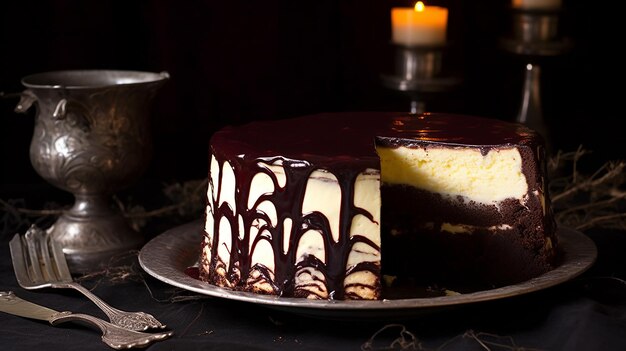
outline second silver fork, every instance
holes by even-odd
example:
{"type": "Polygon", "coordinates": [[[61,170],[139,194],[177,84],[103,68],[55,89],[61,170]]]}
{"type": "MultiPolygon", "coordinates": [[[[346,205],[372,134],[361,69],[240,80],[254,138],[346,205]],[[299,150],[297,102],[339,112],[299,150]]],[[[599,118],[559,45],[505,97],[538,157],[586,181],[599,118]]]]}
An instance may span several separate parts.
{"type": "Polygon", "coordinates": [[[143,331],[156,328],[161,329],[166,327],[152,315],[142,312],[126,312],[113,307],[106,303],[87,289],[72,279],[63,251],[57,243],[49,239],[47,233],[33,224],[22,237],[17,233],[10,242],[10,249],[15,273],[19,285],[25,289],[54,288],[71,288],[80,292],[97,305],[107,316],[112,324],[128,329],[138,331],[143,331]]]}

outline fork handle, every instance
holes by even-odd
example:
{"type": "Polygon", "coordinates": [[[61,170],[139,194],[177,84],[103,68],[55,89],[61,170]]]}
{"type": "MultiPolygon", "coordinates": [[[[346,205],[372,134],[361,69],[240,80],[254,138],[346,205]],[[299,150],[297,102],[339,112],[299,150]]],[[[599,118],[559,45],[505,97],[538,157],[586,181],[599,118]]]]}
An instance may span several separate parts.
{"type": "Polygon", "coordinates": [[[139,312],[128,312],[117,309],[111,306],[102,300],[90,291],[78,283],[73,281],[71,282],[53,284],[53,287],[57,287],[72,288],[80,292],[98,306],[108,317],[112,324],[125,328],[137,331],[146,330],[152,328],[163,328],[164,326],[150,314],[139,312]]]}
{"type": "Polygon", "coordinates": [[[94,316],[83,314],[75,314],[71,312],[61,312],[49,318],[49,322],[54,326],[65,322],[76,321],[85,322],[99,328],[102,332],[102,341],[114,349],[125,349],[135,347],[143,347],[152,342],[164,339],[172,335],[172,332],[149,333],[145,333],[122,328],[94,316]]]}
{"type": "Polygon", "coordinates": [[[89,290],[78,283],[74,282],[68,282],[66,283],[58,283],[53,285],[58,287],[71,288],[76,290],[82,293],[86,297],[96,304],[109,318],[112,322],[118,314],[123,312],[111,306],[98,297],[89,290]]]}

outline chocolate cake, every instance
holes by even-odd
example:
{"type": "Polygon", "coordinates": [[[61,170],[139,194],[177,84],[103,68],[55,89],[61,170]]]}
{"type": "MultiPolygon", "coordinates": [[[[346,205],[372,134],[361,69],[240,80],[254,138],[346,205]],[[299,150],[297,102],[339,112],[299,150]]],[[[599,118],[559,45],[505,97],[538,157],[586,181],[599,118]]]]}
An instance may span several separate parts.
{"type": "Polygon", "coordinates": [[[390,285],[409,281],[422,286],[466,287],[471,286],[496,287],[527,280],[552,269],[557,250],[556,228],[546,187],[545,150],[541,136],[520,124],[473,116],[428,113],[419,115],[405,113],[360,112],[320,114],[276,121],[262,121],[220,129],[211,137],[205,232],[201,245],[200,279],[218,286],[272,295],[321,299],[382,299],[390,285]]]}

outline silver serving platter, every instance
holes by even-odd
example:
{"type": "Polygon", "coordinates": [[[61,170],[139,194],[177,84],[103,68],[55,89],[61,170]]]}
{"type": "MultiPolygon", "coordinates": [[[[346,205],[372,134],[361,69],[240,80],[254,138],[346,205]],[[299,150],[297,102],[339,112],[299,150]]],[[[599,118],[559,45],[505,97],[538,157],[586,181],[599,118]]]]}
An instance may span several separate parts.
{"type": "Polygon", "coordinates": [[[411,317],[457,306],[517,296],[543,290],[571,280],[584,272],[592,266],[597,256],[597,250],[593,241],[583,233],[567,228],[560,228],[557,232],[564,255],[561,265],[542,275],[524,282],[499,288],[456,295],[423,298],[389,299],[375,301],[351,300],[344,301],[328,300],[313,300],[263,295],[217,287],[194,278],[187,273],[187,269],[196,265],[199,256],[203,225],[201,221],[194,221],[166,231],[149,241],[139,252],[139,264],[149,275],[168,284],[190,291],[214,297],[245,302],[311,317],[334,319],[390,318],[411,317]]]}

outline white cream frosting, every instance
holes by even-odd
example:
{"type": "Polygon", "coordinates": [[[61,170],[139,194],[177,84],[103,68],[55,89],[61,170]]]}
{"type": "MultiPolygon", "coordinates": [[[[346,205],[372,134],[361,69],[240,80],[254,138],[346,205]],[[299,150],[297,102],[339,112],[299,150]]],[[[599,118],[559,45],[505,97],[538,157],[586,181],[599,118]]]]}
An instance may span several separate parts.
{"type": "MultiPolygon", "coordinates": [[[[255,210],[265,214],[269,223],[263,218],[256,218],[247,229],[240,214],[236,214],[240,238],[247,230],[250,234],[250,246],[259,236],[263,236],[250,254],[250,267],[261,265],[268,269],[272,278],[275,267],[275,254],[269,242],[271,235],[269,231],[261,231],[262,227],[276,228],[278,218],[275,205],[269,200],[260,201],[262,195],[271,194],[286,186],[287,179],[282,161],[271,164],[261,162],[257,164],[271,174],[260,172],[254,175],[251,181],[249,196],[246,202],[247,210],[255,210]]],[[[360,214],[353,218],[349,232],[351,236],[361,236],[371,241],[376,248],[365,243],[357,242],[349,253],[346,270],[362,262],[380,263],[380,175],[377,170],[368,169],[357,177],[354,189],[353,203],[371,214],[372,219],[360,214]]],[[[325,170],[316,170],[311,173],[307,182],[302,207],[302,216],[317,211],[326,218],[330,227],[332,240],[338,242],[342,199],[341,187],[335,175],[325,170]]],[[[207,196],[220,206],[226,205],[236,212],[235,196],[237,189],[236,179],[232,166],[229,162],[224,162],[221,167],[212,155],[211,160],[211,185],[207,191],[207,196]]],[[[283,237],[282,248],[283,254],[295,249],[296,255],[295,265],[311,256],[315,256],[321,263],[326,263],[326,248],[322,234],[315,230],[310,230],[304,233],[294,247],[290,247],[293,221],[290,217],[283,220],[283,237]]],[[[307,267],[295,276],[295,289],[312,292],[310,297],[320,296],[327,297],[329,293],[326,288],[324,274],[311,267],[307,267]]],[[[227,268],[230,263],[233,229],[226,218],[221,218],[219,225],[219,240],[217,254],[227,268]]],[[[258,270],[252,269],[249,277],[243,277],[250,282],[254,282],[255,289],[268,292],[269,286],[262,278],[258,270]]],[[[214,211],[209,202],[205,227],[210,244],[214,238],[214,211]]],[[[367,272],[354,272],[345,284],[353,283],[356,277],[367,278],[373,286],[379,278],[367,276],[367,272]]],[[[353,293],[371,297],[374,292],[361,287],[352,287],[353,293]]],[[[204,255],[208,262],[211,258],[210,245],[205,245],[204,255]]],[[[225,277],[225,270],[217,273],[225,277]]]]}

